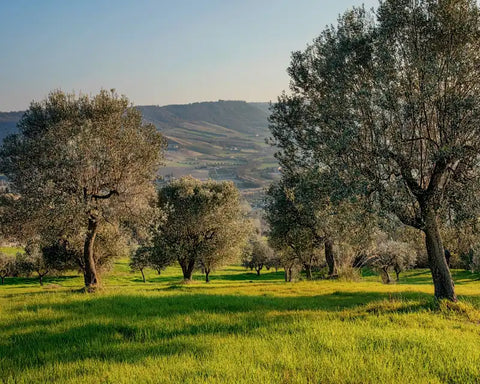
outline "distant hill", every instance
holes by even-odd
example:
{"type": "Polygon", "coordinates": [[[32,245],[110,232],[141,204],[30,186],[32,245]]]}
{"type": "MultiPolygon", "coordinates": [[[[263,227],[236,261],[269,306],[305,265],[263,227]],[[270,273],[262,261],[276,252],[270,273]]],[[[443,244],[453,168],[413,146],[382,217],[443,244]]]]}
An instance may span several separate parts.
{"type": "Polygon", "coordinates": [[[253,102],[248,104],[256,107],[261,110],[268,116],[270,115],[270,109],[271,103],[263,102],[253,102]]]}
{"type": "MultiPolygon", "coordinates": [[[[223,127],[228,130],[220,133],[221,137],[231,131],[241,134],[253,135],[260,134],[264,137],[268,132],[268,103],[248,103],[244,101],[226,101],[220,100],[216,102],[203,102],[181,105],[153,106],[137,106],[146,120],[156,125],[159,130],[166,131],[192,124],[198,126],[206,123],[209,127],[218,126],[221,132],[223,127]]],[[[25,111],[18,111],[16,112],[0,112],[0,141],[9,134],[16,132],[16,125],[25,111]]]]}
{"type": "Polygon", "coordinates": [[[16,112],[0,112],[0,144],[6,136],[13,133],[17,132],[16,126],[18,122],[22,116],[24,112],[22,111],[16,112]]]}
{"type": "Polygon", "coordinates": [[[153,123],[169,140],[169,149],[166,154],[167,162],[166,167],[162,168],[161,173],[167,179],[189,174],[201,179],[212,178],[220,180],[233,180],[243,191],[258,191],[254,193],[250,192],[254,204],[262,187],[266,186],[273,178],[278,177],[277,164],[273,156],[273,149],[264,142],[269,135],[268,121],[270,103],[249,103],[242,101],[219,101],[217,102],[205,102],[182,105],[156,106],[138,106],[145,120],[153,123]]]}
{"type": "MultiPolygon", "coordinates": [[[[153,106],[137,106],[146,121],[153,123],[168,139],[169,145],[166,155],[166,167],[162,168],[161,173],[166,179],[189,174],[202,179],[210,178],[235,181],[240,188],[254,190],[262,187],[275,176],[277,167],[272,148],[264,143],[269,134],[268,125],[269,103],[248,103],[244,101],[220,101],[214,102],[203,102],[181,105],[153,106]]],[[[16,124],[24,113],[20,112],[0,112],[0,141],[9,134],[16,132],[16,124]]]]}
{"type": "Polygon", "coordinates": [[[216,102],[203,102],[181,105],[170,105],[161,107],[155,106],[139,106],[137,107],[142,113],[145,119],[155,124],[160,128],[169,127],[181,124],[184,122],[201,122],[219,126],[244,134],[252,134],[265,133],[268,125],[267,121],[268,115],[268,111],[264,108],[263,103],[248,103],[244,101],[225,101],[221,100],[216,102]]]}

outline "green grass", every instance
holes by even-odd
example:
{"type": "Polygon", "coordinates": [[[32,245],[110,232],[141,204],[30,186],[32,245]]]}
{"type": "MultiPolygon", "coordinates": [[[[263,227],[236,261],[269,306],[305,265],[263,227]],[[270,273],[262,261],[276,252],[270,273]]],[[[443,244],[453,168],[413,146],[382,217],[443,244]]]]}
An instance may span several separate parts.
{"type": "Polygon", "coordinates": [[[454,274],[461,303],[436,305],[432,299],[433,289],[428,271],[416,270],[405,274],[397,285],[380,284],[378,277],[370,274],[359,282],[327,281],[284,283],[282,273],[268,272],[259,277],[238,267],[231,266],[216,272],[209,284],[202,283],[200,274],[195,276],[200,281],[186,285],[180,283],[180,269],[171,267],[160,276],[150,270],[147,283],[142,284],[139,274],[130,274],[125,260],[115,264],[115,270],[104,278],[104,290],[93,294],[81,293],[82,279],[76,275],[48,279],[42,289],[34,279],[7,279],[6,285],[0,288],[0,383],[330,383],[478,383],[480,375],[480,283],[477,276],[459,271],[454,274]]]}

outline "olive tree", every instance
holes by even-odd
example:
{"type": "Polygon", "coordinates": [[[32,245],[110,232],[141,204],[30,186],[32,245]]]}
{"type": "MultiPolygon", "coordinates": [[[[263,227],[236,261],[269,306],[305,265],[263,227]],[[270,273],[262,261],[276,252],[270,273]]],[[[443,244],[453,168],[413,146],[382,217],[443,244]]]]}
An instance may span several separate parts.
{"type": "Polygon", "coordinates": [[[260,275],[262,269],[268,266],[270,261],[273,260],[274,253],[266,241],[258,236],[254,236],[256,237],[250,239],[248,245],[244,251],[244,265],[256,270],[257,275],[260,275]]]}
{"type": "Polygon", "coordinates": [[[377,243],[367,260],[366,263],[381,272],[383,280],[387,284],[391,283],[390,271],[393,269],[396,274],[396,280],[399,281],[399,274],[414,265],[416,258],[415,250],[407,243],[391,240],[383,239],[377,243]]]}
{"type": "Polygon", "coordinates": [[[43,278],[49,274],[55,271],[55,265],[51,264],[48,259],[45,258],[41,250],[37,244],[28,244],[25,249],[25,253],[17,253],[16,260],[15,259],[16,266],[16,270],[19,275],[28,276],[35,272],[38,278],[40,285],[43,286],[43,278]]]}
{"type": "Polygon", "coordinates": [[[144,284],[146,281],[144,271],[147,268],[152,266],[151,260],[152,258],[151,248],[143,246],[137,249],[132,255],[129,264],[131,271],[140,271],[144,284]]]}
{"type": "Polygon", "coordinates": [[[290,247],[306,271],[307,279],[312,279],[312,266],[319,265],[320,253],[323,252],[328,269],[328,277],[335,277],[337,273],[337,263],[349,264],[355,251],[363,247],[369,238],[369,230],[374,223],[374,219],[361,200],[353,201],[332,201],[327,183],[331,182],[322,171],[314,170],[295,171],[284,169],[280,181],[273,183],[267,191],[265,203],[265,217],[270,227],[270,242],[277,250],[283,250],[290,247]]]}
{"type": "Polygon", "coordinates": [[[141,113],[132,106],[126,97],[117,95],[114,91],[102,91],[93,97],[79,96],[56,91],[40,102],[33,102],[18,124],[19,133],[6,138],[0,153],[0,172],[5,174],[11,183],[12,197],[4,200],[8,204],[4,217],[9,219],[15,237],[22,238],[36,237],[43,244],[52,244],[59,239],[69,241],[82,256],[81,265],[83,270],[85,286],[90,289],[99,284],[97,258],[100,254],[111,255],[110,250],[97,246],[102,234],[106,240],[113,231],[147,224],[155,199],[155,181],[163,156],[165,140],[152,124],[143,123],[141,113]]]}
{"type": "Polygon", "coordinates": [[[159,191],[158,203],[160,210],[166,215],[159,222],[154,231],[153,238],[154,257],[167,261],[176,259],[182,268],[183,276],[186,281],[190,281],[195,268],[199,266],[205,271],[207,283],[211,271],[234,258],[239,258],[247,235],[251,229],[240,206],[240,199],[238,190],[232,182],[216,182],[212,180],[204,182],[191,177],[185,177],[174,181],[164,187],[159,191]]]}
{"type": "Polygon", "coordinates": [[[480,12],[475,0],[386,0],[381,2],[375,15],[361,8],[352,10],[340,17],[337,25],[325,29],[305,51],[293,53],[289,72],[291,79],[291,95],[282,94],[272,111],[272,130],[274,141],[279,147],[278,159],[292,165],[294,159],[299,166],[320,165],[332,175],[332,182],[339,182],[351,190],[376,198],[386,212],[394,213],[403,223],[423,231],[435,290],[435,297],[456,301],[453,281],[445,259],[440,226],[446,206],[455,205],[455,212],[474,212],[478,207],[476,185],[478,181],[480,141],[480,12]]]}
{"type": "MultiPolygon", "coordinates": [[[[313,265],[316,263],[316,252],[323,244],[323,238],[315,221],[308,220],[313,217],[304,215],[301,210],[295,203],[292,195],[287,187],[281,182],[271,184],[267,191],[265,203],[265,218],[269,226],[269,240],[270,244],[276,251],[285,253],[288,248],[291,252],[287,252],[289,261],[295,255],[296,262],[304,267],[306,271],[308,280],[312,277],[311,273],[313,265]]],[[[334,261],[332,252],[332,257],[330,261],[334,261]]]]}
{"type": "Polygon", "coordinates": [[[0,252],[0,275],[1,283],[3,286],[5,278],[13,275],[15,271],[15,259],[12,257],[2,252],[0,252]]]}

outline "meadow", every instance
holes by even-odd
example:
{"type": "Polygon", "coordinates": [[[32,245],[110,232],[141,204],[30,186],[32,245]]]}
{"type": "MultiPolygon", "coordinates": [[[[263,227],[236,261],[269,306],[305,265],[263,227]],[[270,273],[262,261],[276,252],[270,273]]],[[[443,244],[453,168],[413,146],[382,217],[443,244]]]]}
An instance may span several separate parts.
{"type": "Polygon", "coordinates": [[[105,276],[102,290],[92,294],[81,292],[82,278],[78,276],[50,277],[41,288],[35,279],[7,279],[5,285],[0,287],[0,382],[5,383],[404,383],[480,383],[480,277],[463,271],[453,271],[460,304],[434,303],[430,273],[425,270],[415,270],[405,273],[397,284],[383,285],[377,275],[369,273],[357,282],[320,280],[284,283],[282,272],[266,271],[260,276],[237,266],[229,266],[212,274],[210,284],[205,284],[199,274],[193,284],[181,284],[181,269],[171,267],[159,276],[151,270],[147,274],[147,283],[142,282],[139,274],[129,272],[126,259],[116,263],[114,270],[105,276]]]}

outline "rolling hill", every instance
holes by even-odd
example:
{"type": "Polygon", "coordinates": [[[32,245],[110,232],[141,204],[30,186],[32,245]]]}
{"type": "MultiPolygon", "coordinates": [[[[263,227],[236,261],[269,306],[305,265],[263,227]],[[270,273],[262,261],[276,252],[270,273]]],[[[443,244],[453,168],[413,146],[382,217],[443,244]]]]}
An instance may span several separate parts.
{"type": "MultiPolygon", "coordinates": [[[[168,139],[169,144],[166,156],[166,165],[161,171],[161,175],[167,180],[189,174],[201,179],[213,178],[220,180],[233,180],[246,195],[256,196],[265,185],[277,176],[277,167],[272,148],[264,142],[269,133],[268,126],[268,103],[248,103],[244,101],[226,101],[220,100],[216,102],[203,102],[181,105],[153,106],[137,106],[146,121],[153,123],[168,139]]],[[[12,133],[16,132],[16,125],[24,112],[0,112],[0,140],[12,133]]]]}

